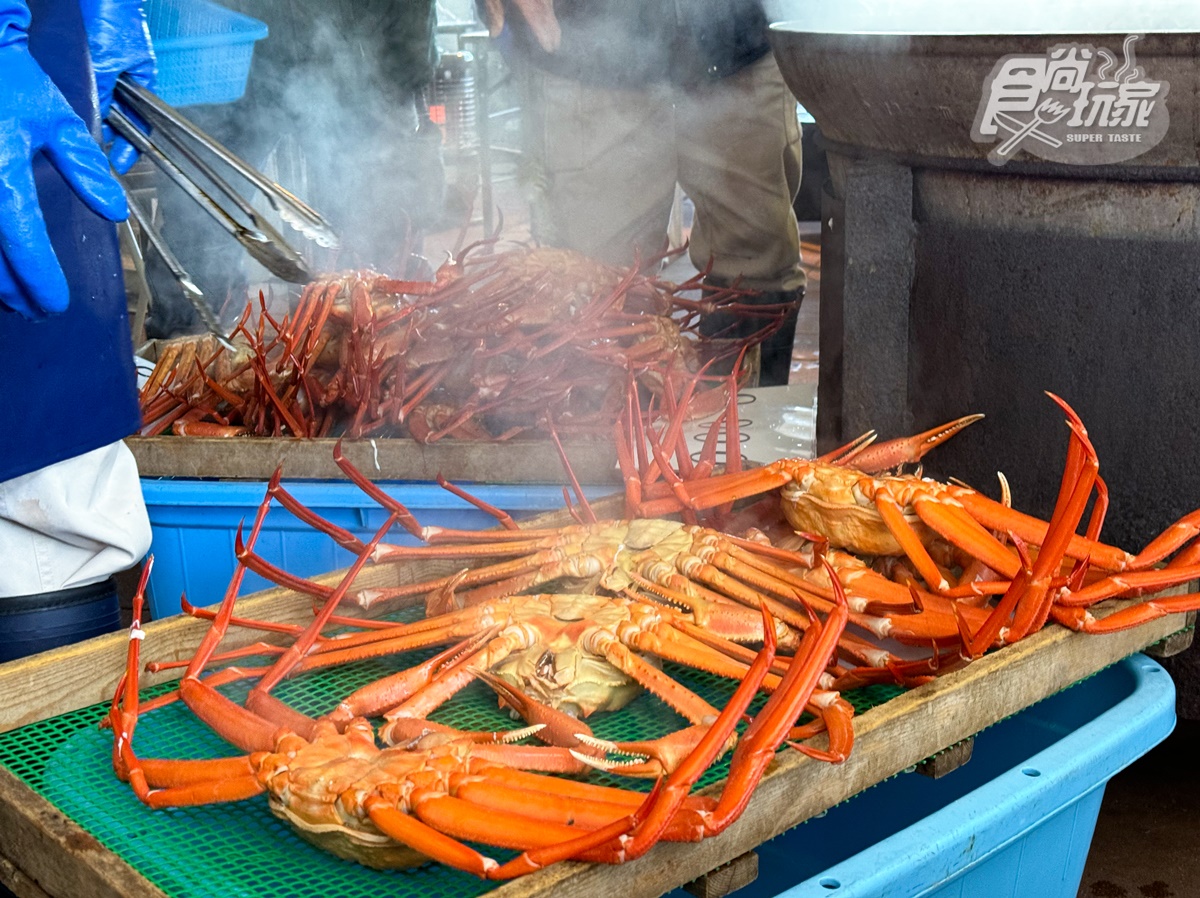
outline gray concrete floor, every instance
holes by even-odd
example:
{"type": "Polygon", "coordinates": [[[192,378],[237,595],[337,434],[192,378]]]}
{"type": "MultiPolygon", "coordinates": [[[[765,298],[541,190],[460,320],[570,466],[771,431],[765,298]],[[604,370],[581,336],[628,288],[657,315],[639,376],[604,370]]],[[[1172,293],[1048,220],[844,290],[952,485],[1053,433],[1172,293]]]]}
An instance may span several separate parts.
{"type": "Polygon", "coordinates": [[[1161,744],[1113,778],[1106,789],[1081,884],[1077,898],[1197,898],[1200,894],[1200,780],[1193,766],[1200,755],[1200,721],[1180,719],[1174,732],[1161,744]]]}

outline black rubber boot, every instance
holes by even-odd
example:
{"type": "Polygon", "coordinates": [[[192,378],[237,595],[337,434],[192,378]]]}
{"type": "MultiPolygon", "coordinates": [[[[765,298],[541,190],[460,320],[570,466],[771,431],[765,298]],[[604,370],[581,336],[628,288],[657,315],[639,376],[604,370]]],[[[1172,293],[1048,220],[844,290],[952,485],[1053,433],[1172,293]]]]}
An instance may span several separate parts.
{"type": "Polygon", "coordinates": [[[115,578],[111,577],[95,584],[38,594],[0,598],[0,663],[118,630],[121,625],[118,592],[115,578]]]}
{"type": "Polygon", "coordinates": [[[761,362],[759,386],[768,386],[786,385],[789,380],[791,364],[794,347],[799,308],[803,295],[803,290],[780,291],[763,294],[759,302],[771,304],[794,303],[793,307],[783,321],[779,329],[772,333],[761,345],[761,362]]]}
{"type": "MultiPolygon", "coordinates": [[[[763,342],[754,365],[758,375],[754,382],[746,386],[766,386],[787,385],[789,376],[799,308],[804,290],[764,292],[754,298],[755,304],[766,305],[793,304],[793,307],[778,329],[763,342]]],[[[752,315],[738,315],[727,312],[720,312],[701,317],[698,330],[703,335],[721,334],[720,338],[738,339],[748,337],[762,328],[766,320],[752,315]]]]}

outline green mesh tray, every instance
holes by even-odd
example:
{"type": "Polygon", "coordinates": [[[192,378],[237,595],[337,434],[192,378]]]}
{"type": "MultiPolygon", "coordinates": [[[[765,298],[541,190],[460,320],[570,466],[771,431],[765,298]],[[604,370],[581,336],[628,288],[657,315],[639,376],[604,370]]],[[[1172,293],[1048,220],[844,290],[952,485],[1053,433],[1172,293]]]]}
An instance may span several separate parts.
{"type": "MultiPolygon", "coordinates": [[[[111,769],[111,732],[97,727],[108,706],[95,705],[0,735],[0,762],[169,896],[340,896],[344,898],[391,896],[473,896],[497,886],[437,863],[402,871],[379,871],[337,858],[308,844],[269,812],[264,796],[226,804],[154,811],[141,804],[127,785],[117,780],[111,769]]],[[[198,758],[236,755],[240,753],[214,734],[179,702],[144,715],[136,731],[135,744],[140,757],[198,758]]],[[[301,711],[315,716],[330,711],[340,699],[363,684],[421,661],[432,652],[413,653],[307,674],[280,685],[274,693],[301,711]]],[[[658,699],[646,693],[620,712],[594,715],[588,722],[598,736],[614,740],[654,739],[687,723],[658,699]]],[[[516,726],[486,686],[474,683],[432,716],[434,720],[464,729],[507,729],[516,726]]],[[[733,691],[734,683],[667,663],[663,669],[714,705],[722,706],[733,691]]],[[[845,695],[860,712],[900,693],[898,687],[874,686],[845,695]]],[[[596,773],[590,781],[646,791],[651,783],[596,773]]],[[[705,774],[700,786],[721,780],[728,770],[722,761],[705,774]]],[[[480,845],[480,850],[502,861],[514,854],[480,845]]],[[[230,687],[225,693],[239,701],[247,688],[230,687]]],[[[168,685],[145,691],[147,698],[172,688],[168,685]]]]}

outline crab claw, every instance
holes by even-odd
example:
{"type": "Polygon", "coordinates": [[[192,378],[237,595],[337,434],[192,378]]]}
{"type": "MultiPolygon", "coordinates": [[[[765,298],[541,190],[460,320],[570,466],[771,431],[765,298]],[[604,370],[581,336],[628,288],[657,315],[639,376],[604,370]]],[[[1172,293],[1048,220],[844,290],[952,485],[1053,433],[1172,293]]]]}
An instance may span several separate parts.
{"type": "Polygon", "coordinates": [[[574,749],[568,749],[571,755],[582,764],[606,772],[615,772],[631,775],[662,776],[661,765],[656,763],[652,765],[648,764],[650,759],[645,755],[624,751],[618,743],[585,735],[577,735],[575,739],[600,753],[596,755],[589,755],[574,749]],[[614,760],[604,757],[609,754],[627,755],[626,759],[614,760]]]}
{"type": "MultiPolygon", "coordinates": [[[[597,738],[578,736],[579,741],[605,753],[626,756],[620,760],[584,756],[573,751],[573,755],[582,762],[598,769],[633,776],[663,776],[671,773],[694,751],[700,740],[709,729],[707,725],[695,725],[655,740],[627,742],[614,742],[597,738]]],[[[731,749],[736,737],[731,737],[725,749],[731,749]]]]}
{"type": "Polygon", "coordinates": [[[898,468],[904,464],[914,464],[932,449],[943,443],[970,425],[982,419],[984,414],[971,414],[915,435],[881,442],[876,442],[852,453],[847,463],[862,471],[876,473],[898,468]]]}
{"type": "Polygon", "coordinates": [[[386,726],[385,741],[391,745],[409,750],[424,750],[456,742],[468,742],[478,744],[511,744],[536,734],[544,728],[544,723],[506,731],[468,731],[460,730],[421,718],[405,717],[392,720],[386,726]]]}
{"type": "Polygon", "coordinates": [[[528,722],[537,725],[538,738],[550,745],[571,748],[581,745],[589,745],[585,737],[594,738],[589,727],[578,719],[534,699],[490,672],[482,669],[471,669],[474,676],[485,683],[496,692],[502,703],[507,705],[528,722]]]}

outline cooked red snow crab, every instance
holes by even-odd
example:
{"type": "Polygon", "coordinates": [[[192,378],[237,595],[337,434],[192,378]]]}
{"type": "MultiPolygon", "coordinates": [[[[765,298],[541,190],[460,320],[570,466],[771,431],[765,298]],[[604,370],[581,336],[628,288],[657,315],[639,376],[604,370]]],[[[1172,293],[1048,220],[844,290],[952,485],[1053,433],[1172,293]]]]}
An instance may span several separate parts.
{"type": "MultiPolygon", "coordinates": [[[[171,345],[141,396],[145,436],[163,432],[274,436],[405,436],[429,443],[443,438],[505,440],[523,433],[606,434],[622,410],[630,380],[646,395],[675,392],[701,369],[700,359],[722,353],[733,357],[747,345],[765,338],[782,320],[788,308],[747,303],[752,291],[706,286],[700,278],[676,286],[631,269],[612,268],[562,248],[516,248],[502,251],[491,241],[469,247],[441,268],[432,282],[397,280],[370,270],[333,274],[307,285],[294,311],[278,319],[269,314],[265,300],[249,304],[231,337],[236,354],[202,338],[171,345]],[[700,315],[715,308],[741,311],[762,321],[761,332],[743,341],[709,342],[695,328],[700,315]]],[[[726,385],[714,377],[705,386],[723,391],[726,385]]]]}
{"type": "MultiPolygon", "coordinates": [[[[414,750],[376,747],[372,726],[363,718],[311,720],[268,694],[282,678],[295,671],[318,643],[342,598],[393,520],[389,519],[349,570],[328,603],[255,685],[244,706],[232,702],[201,677],[231,620],[241,573],[234,579],[180,685],[179,694],[189,707],[223,737],[250,753],[237,758],[190,761],[141,759],[132,746],[140,711],[137,690],[142,633],[139,622],[148,563],[135,602],[124,683],[113,700],[114,768],[152,808],[235,800],[267,792],[273,810],[314,842],[340,855],[375,866],[393,866],[433,859],[487,878],[509,878],[567,858],[617,863],[639,856],[661,839],[694,840],[720,832],[739,816],[766,767],[811,695],[845,624],[844,600],[828,618],[809,629],[770,697],[737,743],[724,792],[716,799],[689,796],[690,787],[725,746],[774,662],[774,623],[764,614],[764,646],[753,658],[728,704],[709,722],[684,759],[649,796],[513,769],[521,765],[551,770],[555,753],[531,757],[526,747],[480,745],[457,739],[414,750]],[[503,865],[458,840],[464,839],[523,851],[503,865]]],[[[263,503],[248,541],[255,543],[268,503],[263,503]]]]}

